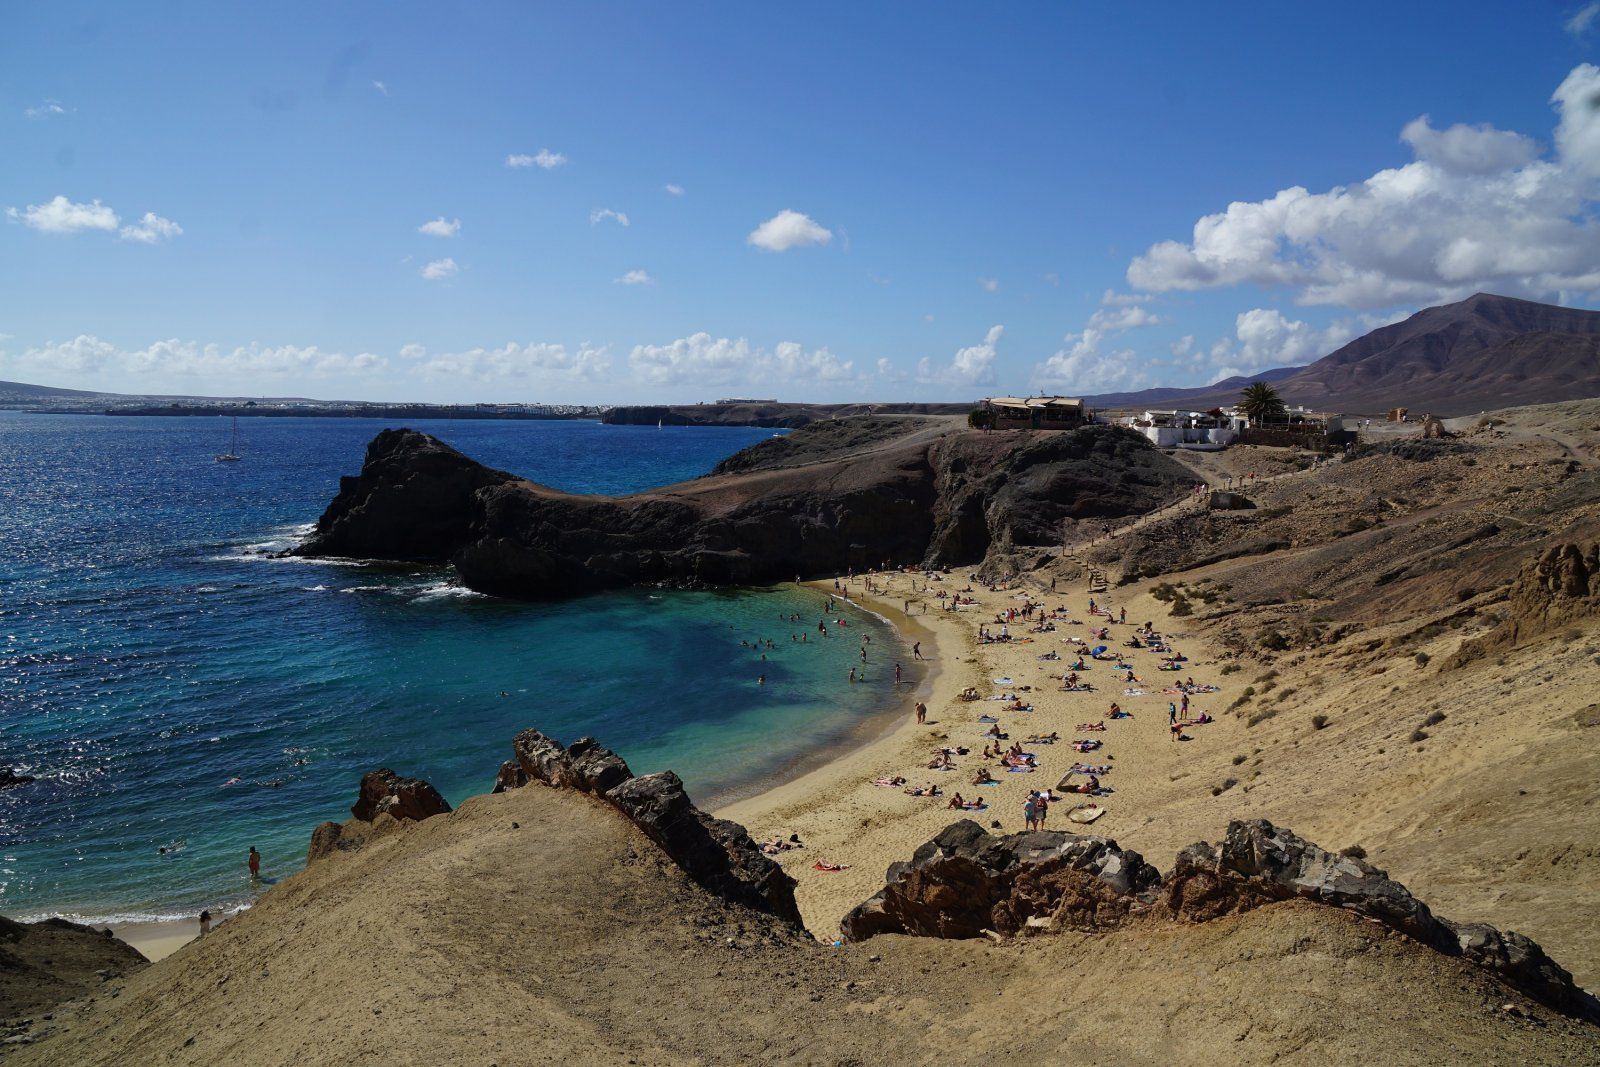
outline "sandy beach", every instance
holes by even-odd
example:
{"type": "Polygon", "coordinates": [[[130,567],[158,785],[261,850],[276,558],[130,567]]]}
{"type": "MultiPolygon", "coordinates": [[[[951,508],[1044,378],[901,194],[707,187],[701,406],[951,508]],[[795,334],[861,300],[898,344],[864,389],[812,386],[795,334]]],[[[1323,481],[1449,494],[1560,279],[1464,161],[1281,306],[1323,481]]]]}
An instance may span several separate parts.
{"type": "MultiPolygon", "coordinates": [[[[1090,596],[1081,582],[1053,594],[1047,585],[1023,584],[993,592],[952,572],[925,594],[922,575],[873,574],[875,594],[867,594],[862,576],[846,582],[852,601],[892,621],[908,644],[919,640],[934,669],[918,692],[905,694],[900,726],[865,745],[755,797],[727,806],[717,814],[745,824],[757,841],[797,834],[806,847],[781,854],[779,860],[798,882],[797,898],[809,928],[823,939],[833,934],[842,915],[882,887],[885,868],[963,816],[1010,833],[1026,829],[1022,806],[1030,790],[1054,789],[1075,762],[1111,766],[1100,781],[1112,791],[1104,797],[1079,797],[1052,805],[1046,827],[1114,836],[1125,844],[1146,849],[1158,865],[1171,861],[1167,852],[1216,829],[1202,817],[1191,826],[1168,824],[1154,814],[1202,788],[1184,769],[1197,752],[1234,741],[1243,728],[1236,718],[1220,716],[1226,693],[1192,696],[1192,713],[1207,711],[1219,721],[1186,729],[1187,741],[1171,740],[1166,705],[1182,698],[1162,690],[1179,678],[1219,686],[1218,665],[1210,649],[1194,638],[1174,633],[1167,612],[1135,586],[1094,597],[1097,607],[1128,613],[1125,626],[1089,614],[1090,596]],[[1093,692],[1061,692],[1060,677],[1075,658],[1074,638],[1122,652],[1142,682],[1142,695],[1128,695],[1112,663],[1086,659],[1087,670],[1078,672],[1093,692]],[[1000,729],[1038,758],[1034,773],[1009,773],[996,761],[981,758],[987,726],[979,717],[998,717],[1000,729]],[[1052,632],[1034,633],[1020,616],[1009,624],[1010,642],[979,642],[979,626],[998,633],[997,615],[1023,607],[1029,597],[1047,609],[1065,608],[1052,632]],[[1160,653],[1123,647],[1136,628],[1149,620],[1188,657],[1181,672],[1159,672],[1160,653]],[[1087,828],[1067,821],[1066,809],[1091,800],[1107,810],[1087,828]],[[873,781],[899,777],[910,786],[937,784],[944,795],[920,798],[873,781]],[[967,589],[972,602],[953,612],[940,609],[936,590],[967,589]],[[937,748],[969,748],[954,758],[955,770],[931,771],[927,765],[937,748]],[[956,794],[985,802],[981,811],[953,811],[948,800],[956,794]],[[1033,712],[1002,711],[1007,702],[991,698],[1015,692],[1033,712]],[[1086,737],[1104,742],[1098,751],[1080,754],[1069,743],[1086,737]],[[928,704],[927,724],[916,725],[912,708],[918,698],[928,704]],[[999,781],[975,787],[972,776],[983,766],[999,781]],[[1112,721],[1106,714],[1114,700],[1132,717],[1112,721]],[[1028,744],[1028,737],[1056,733],[1054,744],[1028,744]],[[1091,640],[1090,631],[1110,625],[1109,640],[1091,640]],[[1105,731],[1078,732],[1078,724],[1102,722],[1105,731]],[[842,871],[818,871],[818,861],[844,866],[842,871]],[[962,700],[966,687],[977,689],[980,700],[962,700]],[[1055,651],[1060,660],[1040,660],[1055,651]]],[[[832,592],[832,581],[816,586],[832,592]]]]}

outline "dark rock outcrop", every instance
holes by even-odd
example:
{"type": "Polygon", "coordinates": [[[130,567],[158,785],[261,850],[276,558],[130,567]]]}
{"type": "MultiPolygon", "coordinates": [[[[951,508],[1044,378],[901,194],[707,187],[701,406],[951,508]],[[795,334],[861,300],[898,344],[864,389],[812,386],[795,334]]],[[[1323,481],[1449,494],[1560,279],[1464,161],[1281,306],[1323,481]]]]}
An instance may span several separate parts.
{"type": "Polygon", "coordinates": [[[386,429],[369,442],[361,475],[340,478],[340,489],[305,543],[290,551],[295,555],[336,556],[415,562],[447,563],[465,542],[478,490],[515,480],[512,475],[482,466],[432,436],[408,429],[386,429]]]}
{"type": "Polygon", "coordinates": [[[910,862],[891,865],[884,890],[847,914],[840,925],[846,940],[859,941],[885,932],[949,938],[975,938],[990,930],[1007,936],[1036,926],[1091,925],[1124,917],[1140,895],[1158,883],[1160,874],[1135,852],[1124,850],[1111,840],[1056,831],[1038,831],[994,837],[972,821],[962,819],[919,848],[910,862]]]}
{"type": "MultiPolygon", "coordinates": [[[[799,928],[802,924],[794,896],[795,881],[757,847],[743,826],[710,816],[693,805],[678,776],[669,771],[635,777],[622,758],[585,736],[566,748],[535,729],[521,731],[513,741],[514,761],[523,782],[537,781],[549,786],[593,794],[626,817],[699,884],[725,900],[771,914],[799,928]]],[[[496,792],[518,787],[507,763],[497,779],[496,792]]]]}
{"type": "Polygon", "coordinates": [[[15,771],[10,768],[0,767],[0,789],[8,788],[34,782],[35,778],[15,771]]]}
{"type": "MultiPolygon", "coordinates": [[[[111,984],[148,966],[145,956],[124,942],[91,927],[56,918],[26,924],[0,916],[0,1019],[8,1022],[5,1032],[12,1048],[26,1042],[35,1020],[26,1016],[49,1011],[59,1003],[103,991],[111,984]]],[[[40,1022],[51,1018],[47,1013],[40,1022]]]]}
{"type": "Polygon", "coordinates": [[[919,848],[910,862],[891,865],[884,890],[850,912],[840,924],[845,940],[858,941],[883,933],[960,937],[1113,925],[1138,916],[1202,922],[1287,900],[1303,900],[1354,912],[1444,954],[1462,958],[1496,974],[1503,982],[1542,1003],[1573,1016],[1600,1020],[1600,1005],[1530,938],[1482,924],[1459,924],[1436,916],[1405,887],[1363,860],[1331,853],[1263,820],[1232,821],[1222,844],[1197,843],[1179,851],[1172,873],[1163,879],[1137,855],[1104,838],[1048,830],[995,838],[969,820],[962,820],[919,848]]]}
{"type": "Polygon", "coordinates": [[[1242,494],[1219,490],[1214,490],[1209,493],[1208,505],[1211,510],[1250,510],[1256,507],[1254,503],[1242,494]]]}
{"type": "Polygon", "coordinates": [[[1600,614],[1600,544],[1566,544],[1551,547],[1529,558],[1511,585],[1507,616],[1490,632],[1462,646],[1447,662],[1446,667],[1460,666],[1488,654],[1509,650],[1545,633],[1600,614]]]}
{"type": "Polygon", "coordinates": [[[422,779],[404,778],[386,767],[365,774],[360,782],[358,801],[351,807],[352,817],[370,823],[380,814],[387,814],[395,818],[417,821],[450,811],[451,807],[432,785],[422,779]]]}
{"type": "MultiPolygon", "coordinates": [[[[1154,509],[1182,492],[1193,476],[1136,434],[1107,426],[1048,433],[936,432],[923,420],[909,419],[904,436],[883,438],[830,421],[792,434],[778,456],[754,455],[748,467],[626,497],[574,496],[481,467],[431,437],[411,431],[386,431],[372,442],[360,477],[343,479],[341,490],[297,555],[453,562],[465,585],[478,591],[528,598],[552,598],[641,583],[689,585],[758,584],[881,564],[921,562],[950,566],[980,562],[992,547],[1059,545],[1065,525],[1084,518],[1117,518],[1154,509]]],[[[738,455],[723,466],[741,468],[738,455]]]]}

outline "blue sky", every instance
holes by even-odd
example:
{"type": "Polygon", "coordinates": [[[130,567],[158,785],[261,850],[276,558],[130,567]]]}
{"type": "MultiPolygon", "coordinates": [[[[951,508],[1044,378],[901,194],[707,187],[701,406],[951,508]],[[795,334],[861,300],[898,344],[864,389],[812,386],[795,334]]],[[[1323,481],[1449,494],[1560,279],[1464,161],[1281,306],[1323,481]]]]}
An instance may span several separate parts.
{"type": "Polygon", "coordinates": [[[36,4],[8,8],[0,53],[0,378],[132,391],[442,400],[630,401],[752,395],[807,399],[962,399],[997,391],[1096,392],[1151,384],[1204,384],[1227,373],[1309,361],[1377,324],[1482,289],[1592,307],[1600,290],[1600,235],[1593,218],[1600,167],[1600,6],[1529,3],[1351,4],[1304,12],[1279,4],[814,5],[244,4],[36,4]]]}

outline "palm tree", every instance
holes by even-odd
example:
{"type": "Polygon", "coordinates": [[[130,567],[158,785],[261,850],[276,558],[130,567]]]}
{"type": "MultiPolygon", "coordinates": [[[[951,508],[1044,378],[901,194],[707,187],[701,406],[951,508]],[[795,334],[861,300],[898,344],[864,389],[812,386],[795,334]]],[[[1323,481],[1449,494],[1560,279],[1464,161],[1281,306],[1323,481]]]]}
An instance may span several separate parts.
{"type": "Polygon", "coordinates": [[[1238,407],[1249,419],[1253,425],[1260,426],[1268,419],[1285,417],[1287,413],[1283,399],[1273,386],[1265,382],[1258,382],[1248,385],[1242,392],[1238,407]]]}

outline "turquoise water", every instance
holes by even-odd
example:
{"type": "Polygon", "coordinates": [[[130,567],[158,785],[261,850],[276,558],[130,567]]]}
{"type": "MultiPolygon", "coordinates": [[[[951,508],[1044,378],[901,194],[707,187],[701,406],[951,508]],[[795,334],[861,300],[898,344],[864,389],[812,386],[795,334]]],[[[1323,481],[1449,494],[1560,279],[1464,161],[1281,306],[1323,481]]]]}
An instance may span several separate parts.
{"type": "MultiPolygon", "coordinates": [[[[0,911],[13,915],[65,914],[96,919],[187,915],[248,900],[245,849],[256,844],[270,876],[297,870],[316,822],[346,817],[360,774],[381,764],[429,779],[454,802],[488,789],[516,731],[533,725],[565,741],[589,732],[624,755],[637,772],[673,767],[700,798],[758,780],[841,737],[888,702],[896,637],[872,616],[852,616],[850,635],[817,640],[822,598],[795,588],[709,592],[623,591],[554,604],[525,604],[478,596],[451,585],[447,571],[270,559],[315,519],[383,423],[375,420],[241,419],[241,464],[212,463],[228,437],[222,420],[0,414],[0,763],[40,779],[0,793],[0,911]],[[870,684],[849,685],[862,631],[873,636],[870,684]],[[764,662],[754,642],[775,641],[764,662]]],[[[622,493],[692,477],[771,431],[750,429],[609,427],[590,422],[460,422],[420,424],[479,460],[570,491],[622,493]]]]}

